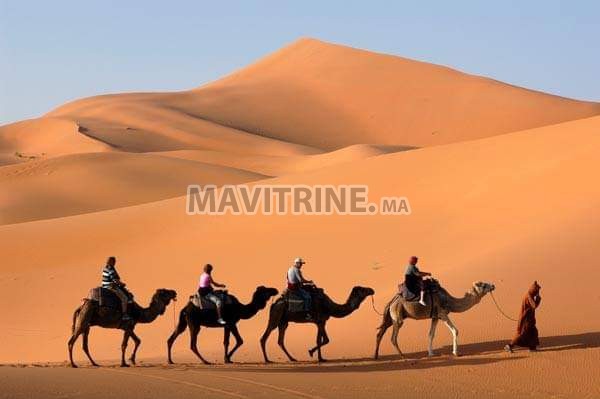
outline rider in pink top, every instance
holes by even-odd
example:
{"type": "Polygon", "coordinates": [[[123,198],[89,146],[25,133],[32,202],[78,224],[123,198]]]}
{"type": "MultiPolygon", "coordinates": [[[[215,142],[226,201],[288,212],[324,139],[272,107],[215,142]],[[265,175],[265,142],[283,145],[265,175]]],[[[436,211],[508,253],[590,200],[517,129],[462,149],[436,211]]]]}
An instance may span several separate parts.
{"type": "Polygon", "coordinates": [[[218,317],[217,322],[222,325],[226,324],[222,317],[222,301],[220,297],[214,294],[213,286],[220,288],[225,288],[226,286],[217,282],[213,280],[211,274],[213,269],[213,265],[207,264],[203,268],[204,272],[200,278],[198,291],[200,296],[204,297],[212,302],[216,305],[217,315],[218,317]]]}

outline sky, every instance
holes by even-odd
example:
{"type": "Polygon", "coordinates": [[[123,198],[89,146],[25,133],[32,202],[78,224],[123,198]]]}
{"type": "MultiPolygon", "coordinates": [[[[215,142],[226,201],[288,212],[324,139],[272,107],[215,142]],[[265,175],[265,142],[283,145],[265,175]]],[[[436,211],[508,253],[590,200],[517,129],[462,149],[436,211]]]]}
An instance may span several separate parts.
{"type": "Polygon", "coordinates": [[[470,73],[486,76],[517,85],[573,98],[600,101],[600,2],[596,1],[408,1],[284,1],[189,1],[167,0],[126,1],[0,0],[0,125],[39,116],[68,101],[98,94],[137,91],[173,91],[197,87],[245,66],[301,37],[308,37],[445,65],[470,73]]]}

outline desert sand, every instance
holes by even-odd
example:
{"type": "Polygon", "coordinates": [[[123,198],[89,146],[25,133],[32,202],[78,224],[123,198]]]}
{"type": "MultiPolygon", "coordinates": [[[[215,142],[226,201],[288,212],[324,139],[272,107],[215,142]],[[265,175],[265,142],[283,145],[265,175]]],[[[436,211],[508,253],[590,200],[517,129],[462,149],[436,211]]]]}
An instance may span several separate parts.
{"type": "MultiPolygon", "coordinates": [[[[387,397],[393,395],[443,397],[597,397],[600,393],[594,374],[600,363],[600,296],[587,282],[599,278],[600,188],[596,183],[600,162],[595,150],[600,146],[600,105],[540,93],[431,64],[303,39],[228,77],[187,92],[118,94],[73,101],[39,118],[0,127],[0,252],[3,256],[0,290],[3,322],[0,379],[7,395],[107,397],[103,384],[111,380],[123,387],[112,396],[188,397],[202,392],[210,397],[387,397]],[[374,288],[376,309],[381,311],[402,277],[408,255],[420,255],[423,270],[431,271],[457,297],[478,280],[495,283],[497,300],[515,317],[523,294],[535,278],[542,284],[542,305],[537,314],[543,351],[505,354],[501,347],[513,334],[516,324],[502,317],[488,295],[472,310],[452,317],[460,332],[461,358],[449,357],[450,334],[440,325],[435,343],[439,357],[425,358],[428,322],[408,321],[400,332],[400,344],[409,360],[399,360],[385,336],[381,362],[371,362],[376,328],[381,318],[368,300],[353,315],[327,323],[331,342],[323,351],[333,362],[317,366],[305,352],[314,342],[315,326],[291,325],[287,335],[288,348],[303,362],[288,365],[272,334],[268,348],[275,365],[263,367],[258,340],[266,325],[268,309],[239,325],[246,343],[233,358],[241,365],[200,367],[190,351],[187,332],[174,344],[176,366],[166,367],[166,340],[173,328],[174,317],[196,285],[203,263],[215,264],[215,279],[222,282],[245,303],[259,284],[283,289],[286,271],[295,256],[306,257],[305,273],[341,303],[355,284],[374,288]],[[117,256],[119,273],[144,306],[156,288],[176,289],[181,299],[154,323],[136,328],[143,342],[138,356],[143,367],[125,370],[113,368],[70,370],[64,364],[72,313],[90,288],[98,284],[102,265],[108,255],[117,256]],[[411,216],[296,216],[292,215],[218,216],[188,216],[185,212],[185,189],[188,184],[241,184],[367,184],[372,202],[384,196],[406,196],[412,207],[411,216]]],[[[117,365],[121,335],[117,330],[92,329],[91,352],[104,365],[117,365]]],[[[210,361],[222,362],[222,331],[202,329],[199,348],[210,361]]],[[[88,364],[78,344],[75,359],[82,365],[88,364]]]]}

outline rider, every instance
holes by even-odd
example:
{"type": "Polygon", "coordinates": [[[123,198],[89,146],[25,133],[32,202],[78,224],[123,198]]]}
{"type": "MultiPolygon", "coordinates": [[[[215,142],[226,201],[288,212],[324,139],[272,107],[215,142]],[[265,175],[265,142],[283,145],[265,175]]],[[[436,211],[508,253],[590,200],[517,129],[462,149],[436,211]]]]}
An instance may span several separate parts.
{"type": "Polygon", "coordinates": [[[413,256],[409,260],[409,264],[406,269],[405,274],[405,284],[408,290],[413,293],[420,291],[420,298],[419,303],[424,306],[426,306],[424,299],[425,292],[424,287],[423,277],[431,276],[431,273],[420,271],[417,266],[418,258],[419,257],[413,256]]]}
{"type": "Polygon", "coordinates": [[[304,290],[303,285],[312,285],[314,284],[312,280],[308,280],[304,278],[301,272],[301,268],[306,262],[301,258],[299,257],[294,260],[294,264],[288,269],[287,276],[287,286],[288,290],[292,291],[298,295],[303,299],[304,305],[304,309],[307,313],[307,319],[310,319],[311,302],[312,302],[311,294],[305,289],[304,290]]]}
{"type": "Polygon", "coordinates": [[[122,319],[126,321],[131,319],[127,311],[128,305],[131,301],[131,294],[126,289],[126,284],[122,282],[118,273],[115,267],[116,261],[116,257],[112,256],[107,259],[106,264],[102,271],[102,287],[110,290],[118,296],[121,302],[122,310],[122,319]]]}
{"type": "Polygon", "coordinates": [[[218,318],[217,322],[222,325],[226,324],[222,317],[222,300],[214,292],[213,286],[220,288],[226,288],[226,285],[218,283],[212,279],[211,272],[212,274],[213,266],[210,264],[206,264],[203,269],[204,273],[200,276],[199,287],[198,291],[201,297],[204,297],[215,304],[218,318]]]}

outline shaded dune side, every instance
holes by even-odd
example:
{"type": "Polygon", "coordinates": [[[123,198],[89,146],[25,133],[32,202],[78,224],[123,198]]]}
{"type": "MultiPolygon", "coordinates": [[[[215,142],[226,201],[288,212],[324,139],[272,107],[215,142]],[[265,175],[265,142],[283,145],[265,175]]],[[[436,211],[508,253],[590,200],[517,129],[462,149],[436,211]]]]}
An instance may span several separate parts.
{"type": "Polygon", "coordinates": [[[262,179],[266,176],[233,168],[180,159],[162,157],[154,155],[111,152],[101,153],[71,154],[50,159],[34,161],[0,168],[0,224],[18,223],[41,219],[61,217],[128,206],[185,195],[188,184],[212,185],[237,184],[262,179]]]}

